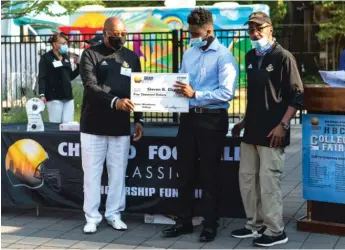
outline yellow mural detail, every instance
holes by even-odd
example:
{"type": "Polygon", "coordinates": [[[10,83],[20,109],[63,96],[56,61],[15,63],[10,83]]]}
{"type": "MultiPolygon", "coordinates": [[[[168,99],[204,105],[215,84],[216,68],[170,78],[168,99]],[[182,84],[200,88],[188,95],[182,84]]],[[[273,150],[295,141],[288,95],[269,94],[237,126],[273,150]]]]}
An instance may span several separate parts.
{"type": "Polygon", "coordinates": [[[77,27],[85,27],[94,28],[103,27],[104,23],[107,18],[108,17],[100,13],[87,13],[85,14],[80,16],[76,19],[72,25],[72,26],[77,27]]]}

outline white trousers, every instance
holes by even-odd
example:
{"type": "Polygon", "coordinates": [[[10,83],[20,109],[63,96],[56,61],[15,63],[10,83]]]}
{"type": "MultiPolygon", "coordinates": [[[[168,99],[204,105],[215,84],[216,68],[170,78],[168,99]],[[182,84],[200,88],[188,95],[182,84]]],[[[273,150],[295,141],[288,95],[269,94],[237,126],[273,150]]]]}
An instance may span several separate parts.
{"type": "Polygon", "coordinates": [[[106,202],[105,218],[110,221],[115,220],[120,218],[120,212],[124,211],[126,203],[125,180],[130,144],[130,136],[103,136],[81,133],[81,142],[82,164],[84,175],[84,204],[83,208],[85,213],[86,221],[89,222],[99,224],[102,220],[102,216],[99,212],[99,208],[101,199],[101,177],[102,177],[104,161],[106,161],[108,176],[108,192],[106,202]]]}
{"type": "Polygon", "coordinates": [[[62,123],[74,121],[74,100],[63,101],[59,100],[51,100],[53,101],[49,101],[46,103],[48,111],[49,121],[49,122],[56,123],[62,123]]]}

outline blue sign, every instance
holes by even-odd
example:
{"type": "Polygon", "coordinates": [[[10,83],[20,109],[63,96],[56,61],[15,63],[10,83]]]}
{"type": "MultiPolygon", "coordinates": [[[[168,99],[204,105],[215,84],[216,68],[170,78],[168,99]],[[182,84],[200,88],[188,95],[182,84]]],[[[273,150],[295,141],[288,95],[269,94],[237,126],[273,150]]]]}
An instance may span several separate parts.
{"type": "Polygon", "coordinates": [[[305,200],[310,200],[345,204],[345,115],[324,115],[308,114],[303,116],[302,132],[303,154],[303,196],[305,200]]]}

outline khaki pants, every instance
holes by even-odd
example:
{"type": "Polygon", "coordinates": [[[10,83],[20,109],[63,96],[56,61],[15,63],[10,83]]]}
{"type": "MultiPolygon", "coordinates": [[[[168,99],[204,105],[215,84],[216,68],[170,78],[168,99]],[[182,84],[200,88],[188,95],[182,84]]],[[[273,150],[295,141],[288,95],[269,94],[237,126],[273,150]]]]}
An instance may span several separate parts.
{"type": "Polygon", "coordinates": [[[246,228],[255,231],[260,229],[264,225],[268,227],[264,234],[272,236],[280,235],[284,231],[283,214],[283,204],[281,188],[280,184],[282,175],[285,157],[285,153],[278,149],[243,143],[242,141],[241,146],[241,155],[239,177],[240,190],[247,218],[246,228]]]}

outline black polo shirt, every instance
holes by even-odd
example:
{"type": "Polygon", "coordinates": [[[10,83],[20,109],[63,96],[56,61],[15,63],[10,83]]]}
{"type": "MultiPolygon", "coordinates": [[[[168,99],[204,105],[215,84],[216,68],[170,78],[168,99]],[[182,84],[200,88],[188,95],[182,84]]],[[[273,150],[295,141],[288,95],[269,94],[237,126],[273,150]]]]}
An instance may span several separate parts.
{"type": "MultiPolygon", "coordinates": [[[[279,125],[289,105],[300,110],[303,106],[303,86],[295,60],[292,54],[283,48],[276,42],[275,42],[271,51],[261,58],[255,54],[255,48],[246,54],[246,69],[248,82],[247,91],[247,108],[245,118],[245,129],[243,142],[263,146],[270,146],[270,138],[267,137],[271,130],[278,125],[279,125]]],[[[283,145],[284,147],[290,144],[290,130],[288,130],[283,145]]]]}
{"type": "MultiPolygon", "coordinates": [[[[80,125],[80,131],[86,133],[98,135],[119,136],[126,135],[130,135],[130,113],[121,111],[115,109],[113,103],[114,97],[123,98],[130,98],[130,76],[125,74],[121,73],[121,67],[129,68],[134,72],[141,72],[140,60],[134,52],[124,47],[117,51],[107,47],[103,43],[89,48],[83,52],[80,63],[80,73],[84,88],[84,93],[80,125]]],[[[134,118],[135,122],[141,122],[142,116],[142,112],[134,112],[134,118]]]]}
{"type": "Polygon", "coordinates": [[[69,100],[73,99],[71,81],[75,79],[79,74],[79,68],[72,71],[70,59],[64,54],[60,64],[58,67],[54,66],[54,61],[59,61],[59,60],[52,50],[42,55],[39,64],[39,73],[38,77],[39,91],[40,96],[44,95],[47,101],[56,100],[69,100]]]}

